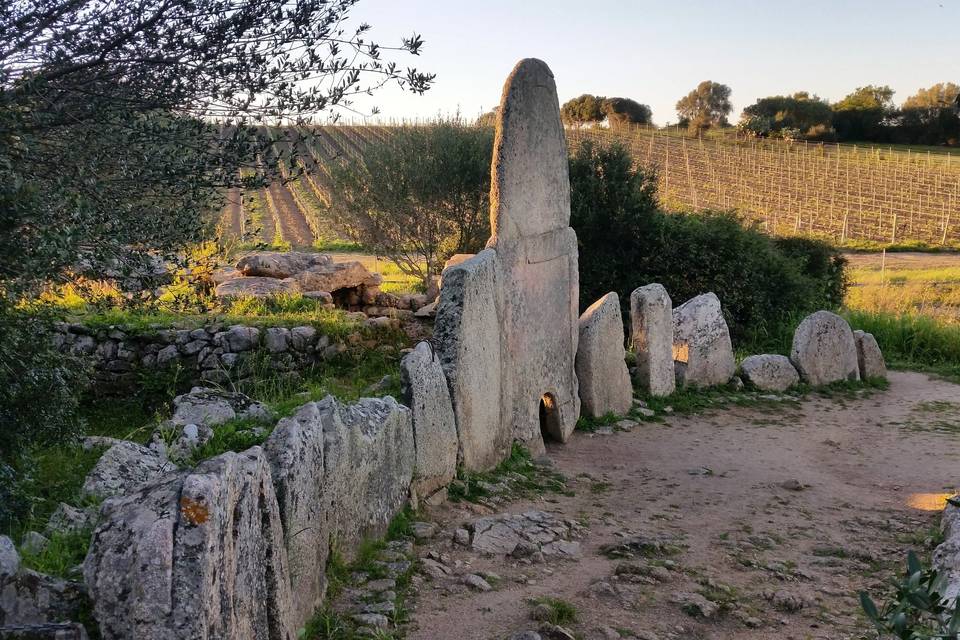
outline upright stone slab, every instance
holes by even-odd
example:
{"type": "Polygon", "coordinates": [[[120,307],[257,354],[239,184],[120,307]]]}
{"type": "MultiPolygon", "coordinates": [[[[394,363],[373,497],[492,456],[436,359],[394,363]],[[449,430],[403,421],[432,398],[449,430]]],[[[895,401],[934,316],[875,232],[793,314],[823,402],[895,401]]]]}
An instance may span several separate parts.
{"type": "Polygon", "coordinates": [[[535,451],[543,449],[542,434],[562,442],[570,437],[579,414],[579,398],[574,367],[578,337],[578,260],[576,236],[570,225],[570,193],[567,149],[553,74],[544,62],[532,58],[518,62],[505,84],[499,109],[492,165],[491,208],[492,236],[486,246],[495,250],[503,273],[502,358],[502,423],[512,428],[512,437],[535,451]]]}
{"type": "Polygon", "coordinates": [[[633,389],[625,360],[624,333],[619,299],[616,293],[610,292],[584,311],[579,320],[579,341],[575,365],[583,414],[593,417],[599,417],[607,414],[626,415],[632,407],[633,389]]]}
{"type": "Polygon", "coordinates": [[[673,311],[673,357],[677,382],[684,386],[707,387],[725,384],[733,377],[736,368],[729,331],[722,313],[720,301],[714,293],[710,292],[691,299],[673,311]]]}
{"type": "Polygon", "coordinates": [[[672,347],[673,337],[672,302],[666,289],[660,284],[654,283],[635,289],[630,297],[631,333],[631,344],[636,356],[636,379],[641,388],[656,396],[668,396],[675,391],[675,378],[672,347]]]}
{"type": "Polygon", "coordinates": [[[176,474],[141,488],[135,493],[105,501],[84,566],[84,575],[103,637],[107,640],[170,640],[174,638],[258,640],[265,638],[293,640],[296,630],[291,609],[290,580],[279,513],[267,462],[259,446],[239,454],[229,452],[206,461],[192,471],[176,474]]]}
{"type": "Polygon", "coordinates": [[[856,343],[850,326],[842,317],[827,311],[817,311],[803,320],[795,331],[790,358],[804,382],[816,386],[845,380],[852,381],[860,380],[860,375],[856,343]]]}
{"type": "Polygon", "coordinates": [[[857,330],[853,332],[857,350],[859,370],[861,379],[878,378],[887,378],[887,370],[882,352],[874,336],[861,330],[857,330]]]}
{"type": "Polygon", "coordinates": [[[405,404],[411,407],[415,450],[414,479],[412,489],[418,497],[427,497],[449,484],[456,475],[458,444],[455,417],[447,383],[439,358],[430,343],[420,342],[401,362],[401,382],[405,404]]]}
{"type": "Polygon", "coordinates": [[[292,585],[292,608],[296,622],[299,626],[312,615],[320,605],[326,590],[326,568],[330,547],[330,512],[333,499],[324,480],[324,437],[321,412],[316,402],[304,404],[293,416],[280,420],[264,445],[264,450],[269,462],[277,499],[292,585]]]}
{"type": "Polygon", "coordinates": [[[500,311],[502,300],[500,268],[496,253],[489,249],[445,270],[435,323],[434,340],[449,387],[454,410],[459,441],[459,457],[467,470],[481,470],[495,466],[509,453],[512,435],[510,424],[501,421],[502,392],[501,333],[500,311]]]}

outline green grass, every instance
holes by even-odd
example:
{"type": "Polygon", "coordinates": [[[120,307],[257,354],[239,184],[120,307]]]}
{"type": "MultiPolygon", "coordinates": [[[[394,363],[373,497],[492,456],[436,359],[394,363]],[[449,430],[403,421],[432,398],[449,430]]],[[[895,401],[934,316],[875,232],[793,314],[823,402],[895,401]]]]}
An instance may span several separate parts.
{"type": "Polygon", "coordinates": [[[476,502],[491,495],[486,485],[497,485],[505,480],[509,481],[509,492],[517,497],[541,495],[546,492],[554,492],[569,495],[565,477],[561,474],[533,463],[530,453],[519,444],[514,443],[509,457],[492,470],[486,472],[474,473],[459,469],[457,479],[448,489],[449,498],[455,502],[476,502]]]}
{"type": "Polygon", "coordinates": [[[73,568],[82,563],[87,553],[92,531],[85,530],[80,532],[68,533],[60,533],[49,536],[49,544],[39,553],[30,553],[21,549],[21,561],[23,566],[45,574],[60,577],[67,577],[73,568]]]}
{"type": "Polygon", "coordinates": [[[314,240],[313,248],[319,251],[328,252],[359,253],[369,253],[368,248],[357,242],[349,240],[328,238],[322,238],[314,240]]]}
{"type": "Polygon", "coordinates": [[[558,598],[545,596],[543,597],[533,598],[529,602],[532,606],[541,607],[547,615],[542,621],[548,622],[555,625],[564,626],[577,622],[578,618],[578,611],[574,604],[558,598]]]}
{"type": "Polygon", "coordinates": [[[861,329],[874,335],[889,365],[896,368],[922,371],[936,374],[956,382],[960,382],[960,324],[945,324],[925,316],[901,315],[855,311],[849,311],[845,314],[853,329],[861,329]]]}

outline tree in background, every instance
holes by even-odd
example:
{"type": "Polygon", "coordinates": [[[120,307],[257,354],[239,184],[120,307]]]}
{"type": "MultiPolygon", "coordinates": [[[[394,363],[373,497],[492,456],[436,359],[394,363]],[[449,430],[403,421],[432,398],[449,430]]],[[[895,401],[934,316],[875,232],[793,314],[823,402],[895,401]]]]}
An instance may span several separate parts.
{"type": "Polygon", "coordinates": [[[927,89],[922,89],[905,101],[901,109],[897,123],[897,140],[915,144],[942,144],[955,145],[960,143],[960,119],[955,108],[960,98],[960,86],[951,82],[935,84],[927,89]]]}
{"type": "Polygon", "coordinates": [[[483,127],[495,127],[497,120],[499,107],[495,107],[495,108],[478,116],[475,125],[483,127]]]}
{"type": "Polygon", "coordinates": [[[353,239],[388,257],[405,273],[419,277],[426,283],[429,277],[438,274],[445,260],[455,253],[472,253],[481,250],[489,235],[489,205],[490,171],[494,132],[488,127],[464,125],[456,120],[424,126],[402,128],[386,140],[368,146],[361,157],[344,159],[331,173],[337,187],[332,193],[327,215],[353,239]]]}
{"type": "Polygon", "coordinates": [[[564,123],[576,126],[581,126],[592,123],[598,123],[604,120],[606,116],[603,107],[605,98],[589,94],[583,94],[564,103],[561,108],[561,117],[564,123]]]}
{"type": "Polygon", "coordinates": [[[237,184],[240,165],[251,163],[269,143],[256,136],[256,125],[281,120],[294,122],[339,107],[350,107],[355,95],[372,93],[390,83],[420,94],[431,86],[433,75],[402,68],[388,56],[419,53],[423,41],[415,34],[389,49],[367,39],[368,24],[349,29],[349,11],[357,0],[143,0],[134,3],[93,0],[20,0],[0,6],[0,256],[0,466],[0,519],[9,518],[16,503],[16,477],[23,477],[31,444],[49,436],[66,440],[75,430],[76,379],[54,349],[35,296],[45,284],[66,278],[68,270],[82,264],[92,271],[135,268],[133,257],[149,250],[170,255],[202,237],[221,201],[222,188],[237,184]]]}
{"type": "Polygon", "coordinates": [[[889,138],[891,119],[896,115],[893,100],[894,91],[889,86],[880,86],[868,85],[857,89],[833,105],[834,113],[834,126],[839,140],[846,141],[868,140],[878,142],[884,142],[889,138]]]}
{"type": "Polygon", "coordinates": [[[602,102],[602,110],[608,122],[611,127],[634,124],[641,125],[648,125],[652,123],[652,110],[648,105],[642,104],[628,98],[615,97],[606,99],[602,102]]]}
{"type": "Polygon", "coordinates": [[[679,117],[688,124],[690,130],[699,133],[711,127],[728,125],[727,118],[733,109],[730,99],[732,91],[727,85],[707,80],[702,82],[692,91],[677,102],[676,109],[679,117]]]}
{"type": "Polygon", "coordinates": [[[779,137],[789,139],[822,137],[830,133],[833,117],[833,112],[828,102],[806,92],[798,92],[790,96],[772,96],[761,99],[744,109],[738,128],[747,132],[762,137],[779,137]]]}

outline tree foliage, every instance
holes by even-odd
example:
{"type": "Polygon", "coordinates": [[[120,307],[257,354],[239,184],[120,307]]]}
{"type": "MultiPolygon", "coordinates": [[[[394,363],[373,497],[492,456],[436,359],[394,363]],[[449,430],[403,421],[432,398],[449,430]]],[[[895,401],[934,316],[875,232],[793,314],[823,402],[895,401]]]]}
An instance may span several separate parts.
{"type": "Polygon", "coordinates": [[[605,99],[602,104],[602,109],[608,122],[612,127],[631,124],[648,125],[652,123],[652,110],[648,105],[642,104],[628,98],[616,97],[605,99]]]}
{"type": "Polygon", "coordinates": [[[561,107],[561,116],[564,123],[579,126],[590,123],[602,122],[606,116],[603,108],[604,98],[599,96],[588,94],[583,94],[564,103],[561,107]]]}
{"type": "Polygon", "coordinates": [[[833,112],[828,102],[806,92],[798,92],[790,96],[772,96],[764,98],[745,108],[739,125],[741,129],[762,137],[766,136],[791,138],[800,137],[816,137],[824,135],[832,126],[833,112]]]}
{"type": "Polygon", "coordinates": [[[451,120],[427,126],[405,127],[383,141],[368,146],[362,157],[346,159],[331,172],[337,188],[332,195],[328,213],[334,223],[345,230],[351,238],[389,257],[403,271],[426,280],[437,273],[450,254],[479,252],[489,235],[489,196],[493,133],[489,127],[469,126],[451,120]]]}
{"type": "Polygon", "coordinates": [[[732,91],[727,85],[707,80],[702,82],[693,90],[677,102],[676,109],[679,117],[688,123],[690,129],[699,132],[711,127],[727,125],[727,117],[733,109],[730,99],[732,91]]]}
{"type": "Polygon", "coordinates": [[[857,89],[832,106],[835,112],[834,125],[840,140],[874,140],[883,141],[885,137],[885,130],[896,110],[893,101],[894,90],[887,86],[868,85],[857,89]]]}

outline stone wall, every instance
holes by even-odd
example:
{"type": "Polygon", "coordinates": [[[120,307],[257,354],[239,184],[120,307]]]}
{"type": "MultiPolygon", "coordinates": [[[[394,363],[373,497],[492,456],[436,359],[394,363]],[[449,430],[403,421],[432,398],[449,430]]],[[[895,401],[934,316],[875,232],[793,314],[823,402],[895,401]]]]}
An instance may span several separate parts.
{"type": "Polygon", "coordinates": [[[247,374],[243,366],[255,355],[268,358],[271,370],[293,372],[315,363],[334,357],[346,348],[341,339],[325,335],[312,326],[259,328],[250,326],[214,324],[195,329],[162,329],[133,331],[124,327],[92,328],[79,324],[60,324],[55,338],[61,350],[90,360],[94,370],[93,377],[95,390],[104,394],[121,392],[137,385],[143,372],[154,372],[179,366],[186,383],[222,383],[247,374]]]}

